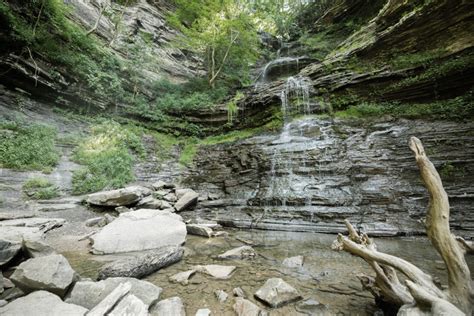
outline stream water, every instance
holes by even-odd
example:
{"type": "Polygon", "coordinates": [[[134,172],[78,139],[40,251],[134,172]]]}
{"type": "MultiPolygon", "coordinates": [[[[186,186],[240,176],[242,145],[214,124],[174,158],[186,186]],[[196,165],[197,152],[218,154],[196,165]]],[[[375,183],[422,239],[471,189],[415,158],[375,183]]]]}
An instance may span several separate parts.
{"type": "MultiPolygon", "coordinates": [[[[320,314],[333,315],[372,315],[378,310],[371,295],[363,290],[356,276],[360,273],[373,273],[363,260],[345,253],[332,251],[329,247],[336,236],[323,234],[248,230],[229,230],[229,236],[209,239],[195,236],[188,236],[185,246],[187,248],[185,258],[178,263],[163,269],[144,279],[163,288],[162,298],[177,296],[182,297],[188,315],[194,315],[199,308],[208,308],[216,315],[235,315],[232,309],[234,302],[231,291],[237,287],[241,287],[248,298],[262,308],[269,309],[253,298],[253,294],[263,285],[268,278],[275,277],[281,278],[297,289],[305,300],[312,298],[324,305],[319,310],[320,314]],[[206,264],[235,265],[237,268],[229,280],[218,280],[206,275],[198,273],[191,277],[188,286],[169,282],[169,276],[188,270],[193,266],[206,264]],[[252,240],[257,255],[254,259],[244,260],[218,260],[217,255],[243,244],[238,239],[252,240]],[[304,255],[304,265],[300,268],[287,268],[281,264],[286,257],[304,255]],[[220,304],[214,294],[214,290],[223,290],[229,294],[227,301],[220,304]]],[[[439,276],[444,285],[446,281],[446,273],[442,261],[426,239],[419,237],[402,238],[376,239],[379,250],[405,258],[431,274],[439,276]]],[[[108,260],[116,259],[116,256],[94,256],[85,252],[64,252],[74,269],[84,277],[96,278],[98,268],[108,260]]],[[[298,302],[271,311],[269,315],[305,315],[298,312],[298,302]]],[[[474,262],[468,258],[471,270],[474,262]]]]}

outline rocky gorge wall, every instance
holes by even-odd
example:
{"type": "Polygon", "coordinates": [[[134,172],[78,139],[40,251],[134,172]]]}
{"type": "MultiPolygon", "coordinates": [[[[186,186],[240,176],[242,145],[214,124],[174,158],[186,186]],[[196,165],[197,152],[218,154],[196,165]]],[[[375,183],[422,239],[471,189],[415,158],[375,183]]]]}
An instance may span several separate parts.
{"type": "Polygon", "coordinates": [[[308,117],[286,124],[281,134],[256,136],[237,143],[202,148],[196,156],[194,168],[183,181],[208,196],[210,200],[199,203],[198,216],[216,220],[225,225],[237,227],[297,231],[309,231],[335,233],[344,231],[343,219],[348,219],[369,234],[385,236],[404,234],[420,234],[424,232],[423,221],[428,201],[428,194],[421,182],[418,170],[407,144],[410,136],[420,137],[431,158],[441,175],[452,206],[451,227],[462,235],[474,237],[473,197],[474,193],[472,186],[474,165],[473,123],[434,122],[399,120],[371,122],[334,120],[314,117],[308,117]]]}

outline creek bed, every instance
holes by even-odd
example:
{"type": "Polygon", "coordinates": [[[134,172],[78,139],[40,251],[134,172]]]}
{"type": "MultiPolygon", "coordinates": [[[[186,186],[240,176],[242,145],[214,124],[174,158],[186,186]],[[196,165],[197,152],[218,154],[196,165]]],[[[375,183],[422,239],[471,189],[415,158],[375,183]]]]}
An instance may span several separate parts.
{"type": "MultiPolygon", "coordinates": [[[[327,306],[326,315],[372,315],[378,310],[371,295],[363,290],[356,276],[360,273],[374,274],[363,260],[345,253],[333,251],[329,248],[336,235],[272,231],[243,230],[228,230],[229,236],[209,239],[195,236],[188,236],[186,243],[186,254],[182,261],[148,276],[143,279],[164,288],[160,299],[176,296],[181,297],[186,307],[187,315],[194,315],[199,308],[208,308],[216,315],[235,315],[232,309],[234,302],[232,290],[237,287],[241,287],[249,299],[261,307],[270,311],[270,315],[301,315],[296,311],[297,302],[280,308],[271,310],[253,298],[253,294],[271,277],[281,278],[297,289],[305,299],[312,298],[327,306]],[[233,265],[237,267],[231,278],[226,280],[217,280],[200,272],[191,277],[188,286],[169,282],[169,277],[177,273],[189,270],[195,265],[207,264],[233,265]],[[254,248],[258,255],[254,259],[240,260],[219,260],[216,256],[230,249],[244,245],[239,239],[249,240],[255,244],[254,248]],[[304,255],[304,265],[300,268],[287,268],[282,265],[283,259],[299,255],[304,255]],[[227,301],[219,304],[213,292],[217,290],[223,290],[229,294],[227,301]]],[[[440,278],[442,284],[446,284],[446,272],[443,262],[425,237],[408,237],[406,238],[377,238],[376,242],[379,250],[407,259],[427,272],[440,278]]],[[[98,268],[107,261],[118,256],[94,256],[84,252],[64,252],[75,270],[84,277],[96,278],[98,268]]],[[[468,256],[467,260],[472,272],[474,267],[473,256],[468,256]]]]}

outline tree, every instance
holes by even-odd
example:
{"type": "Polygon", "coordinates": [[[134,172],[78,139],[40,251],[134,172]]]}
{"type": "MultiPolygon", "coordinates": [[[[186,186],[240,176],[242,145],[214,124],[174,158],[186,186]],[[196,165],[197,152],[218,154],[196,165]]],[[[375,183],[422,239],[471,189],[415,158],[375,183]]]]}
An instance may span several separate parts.
{"type": "Polygon", "coordinates": [[[359,276],[364,288],[368,289],[378,300],[400,308],[399,315],[460,315],[471,315],[473,311],[474,295],[469,268],[466,263],[464,256],[467,251],[472,251],[472,245],[451,233],[449,223],[449,202],[440,177],[434,166],[428,158],[419,139],[412,137],[410,141],[410,148],[414,153],[422,178],[430,196],[430,200],[425,224],[428,237],[436,250],[441,256],[447,268],[448,274],[448,289],[444,291],[440,289],[431,276],[425,273],[413,264],[400,258],[377,251],[376,246],[372,240],[365,234],[360,235],[348,221],[345,222],[349,232],[348,238],[340,234],[333,245],[333,249],[346,251],[363,259],[373,268],[376,274],[375,278],[370,276],[363,275],[359,276]],[[406,278],[405,285],[400,281],[396,271],[401,272],[406,278]]]}

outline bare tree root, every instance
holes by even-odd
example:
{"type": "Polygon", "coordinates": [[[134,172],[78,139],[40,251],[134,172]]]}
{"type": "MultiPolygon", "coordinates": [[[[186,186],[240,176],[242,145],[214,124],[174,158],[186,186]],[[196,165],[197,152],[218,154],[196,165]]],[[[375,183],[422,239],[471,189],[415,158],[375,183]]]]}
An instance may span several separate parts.
{"type": "Polygon", "coordinates": [[[411,149],[414,153],[422,178],[430,196],[430,200],[427,213],[426,226],[427,235],[434,247],[443,259],[448,271],[448,290],[442,291],[435,283],[433,278],[409,262],[400,258],[377,251],[375,243],[365,234],[359,235],[352,225],[347,221],[345,222],[349,232],[348,237],[339,234],[332,247],[334,250],[345,251],[362,258],[371,266],[376,273],[375,277],[363,275],[358,276],[365,289],[369,290],[377,299],[399,307],[399,315],[471,315],[473,310],[474,292],[471,283],[470,272],[464,257],[465,253],[474,250],[473,244],[451,234],[449,224],[449,204],[448,197],[444,189],[439,175],[434,166],[428,158],[419,139],[412,137],[409,144],[411,149]],[[397,275],[397,271],[403,274],[406,278],[405,284],[401,283],[397,275]]]}

